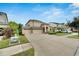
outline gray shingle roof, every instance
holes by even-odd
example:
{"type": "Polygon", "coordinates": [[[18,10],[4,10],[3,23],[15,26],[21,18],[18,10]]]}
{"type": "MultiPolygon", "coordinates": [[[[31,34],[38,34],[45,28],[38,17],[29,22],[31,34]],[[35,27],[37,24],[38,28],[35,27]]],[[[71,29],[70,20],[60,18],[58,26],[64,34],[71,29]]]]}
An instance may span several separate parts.
{"type": "Polygon", "coordinates": [[[34,21],[39,22],[43,24],[48,24],[39,20],[34,19],[30,19],[26,24],[28,24],[30,21],[34,21]]]}

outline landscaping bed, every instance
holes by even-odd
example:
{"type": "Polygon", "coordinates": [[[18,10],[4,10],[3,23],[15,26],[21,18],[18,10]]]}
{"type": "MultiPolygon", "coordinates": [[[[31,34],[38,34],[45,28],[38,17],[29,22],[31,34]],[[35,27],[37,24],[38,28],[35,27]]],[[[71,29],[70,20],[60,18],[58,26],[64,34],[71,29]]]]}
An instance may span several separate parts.
{"type": "Polygon", "coordinates": [[[34,50],[35,49],[31,48],[27,50],[19,53],[12,55],[15,56],[34,56],[34,50]]]}
{"type": "MultiPolygon", "coordinates": [[[[9,47],[9,40],[11,39],[3,39],[5,40],[1,40],[0,43],[0,49],[9,47]]],[[[29,42],[25,36],[20,36],[22,35],[19,36],[20,44],[29,43],[29,42]]],[[[17,44],[16,43],[16,45],[17,45],[17,44]]]]}

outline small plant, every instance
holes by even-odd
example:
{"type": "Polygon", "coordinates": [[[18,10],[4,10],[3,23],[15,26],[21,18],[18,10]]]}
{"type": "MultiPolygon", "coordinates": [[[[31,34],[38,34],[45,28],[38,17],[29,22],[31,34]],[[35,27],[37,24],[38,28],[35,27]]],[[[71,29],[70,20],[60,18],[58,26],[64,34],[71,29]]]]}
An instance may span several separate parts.
{"type": "Polygon", "coordinates": [[[4,38],[10,38],[13,34],[13,32],[11,28],[7,28],[5,29],[4,30],[4,38]]]}
{"type": "Polygon", "coordinates": [[[56,32],[50,31],[49,30],[48,34],[56,34],[56,32]]]}

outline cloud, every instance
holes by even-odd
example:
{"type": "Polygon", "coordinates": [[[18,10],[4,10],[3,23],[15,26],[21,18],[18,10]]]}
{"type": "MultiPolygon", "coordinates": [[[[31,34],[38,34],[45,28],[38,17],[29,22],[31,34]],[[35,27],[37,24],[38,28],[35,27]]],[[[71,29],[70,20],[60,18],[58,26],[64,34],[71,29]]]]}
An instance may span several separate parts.
{"type": "Polygon", "coordinates": [[[66,11],[68,11],[68,15],[72,15],[70,16],[77,15],[79,12],[79,3],[72,3],[72,5],[71,3],[67,9],[66,7],[66,11]]]}
{"type": "Polygon", "coordinates": [[[45,10],[45,9],[41,7],[41,4],[39,4],[32,8],[32,11],[37,12],[41,12],[45,10]]]}
{"type": "Polygon", "coordinates": [[[41,17],[38,17],[46,20],[49,21],[54,21],[52,22],[56,21],[54,22],[58,21],[56,22],[62,22],[60,21],[61,19],[63,23],[64,22],[66,22],[66,18],[68,20],[72,20],[73,18],[74,17],[79,15],[78,12],[79,14],[79,4],[75,4],[71,3],[73,4],[69,4],[67,8],[66,6],[65,10],[64,8],[60,8],[55,6],[45,9],[46,8],[36,8],[35,12],[36,11],[39,11],[37,12],[41,11],[39,15],[37,15],[41,17]]]}
{"type": "Polygon", "coordinates": [[[73,9],[72,14],[75,14],[79,13],[79,10],[74,10],[73,9]]]}
{"type": "Polygon", "coordinates": [[[61,16],[63,13],[62,9],[56,8],[51,8],[50,10],[46,11],[45,11],[40,15],[44,17],[45,16],[47,17],[45,18],[57,17],[57,16],[61,16]]]}
{"type": "Polygon", "coordinates": [[[74,9],[79,8],[79,3],[73,3],[69,5],[68,9],[74,9]]]}
{"type": "Polygon", "coordinates": [[[62,22],[66,20],[63,19],[66,19],[66,16],[63,9],[55,7],[52,8],[47,11],[45,11],[39,15],[42,15],[39,17],[41,17],[50,22],[52,21],[54,22],[58,21],[56,22],[61,22],[59,21],[63,18],[62,22]]]}
{"type": "Polygon", "coordinates": [[[79,3],[73,3],[72,6],[75,7],[79,7],[79,3]]]}

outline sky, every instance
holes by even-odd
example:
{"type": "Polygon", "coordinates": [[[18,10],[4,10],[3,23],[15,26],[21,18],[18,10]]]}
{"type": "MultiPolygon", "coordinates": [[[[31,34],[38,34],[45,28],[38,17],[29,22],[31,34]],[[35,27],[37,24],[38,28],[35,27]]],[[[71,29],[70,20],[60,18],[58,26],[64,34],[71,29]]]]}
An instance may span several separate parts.
{"type": "Polygon", "coordinates": [[[79,16],[79,4],[77,3],[0,3],[0,12],[4,12],[7,13],[8,19],[10,21],[15,21],[15,22],[23,24],[23,25],[26,24],[27,21],[31,19],[41,20],[42,21],[47,23],[51,22],[64,23],[65,23],[70,20],[71,21],[72,21],[74,17],[79,16]]]}

